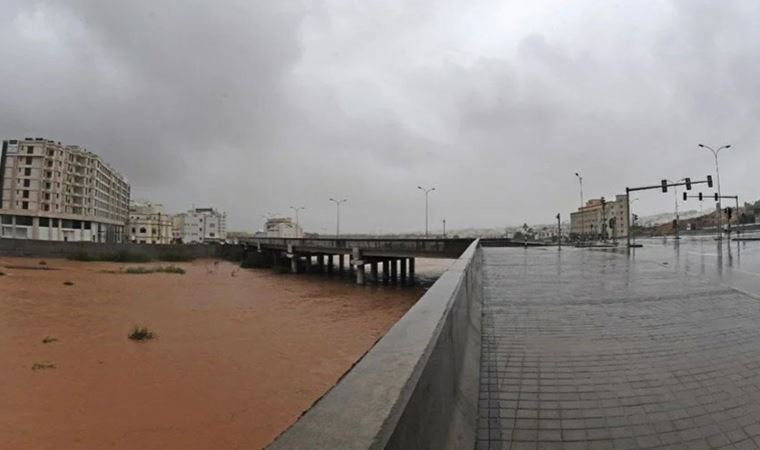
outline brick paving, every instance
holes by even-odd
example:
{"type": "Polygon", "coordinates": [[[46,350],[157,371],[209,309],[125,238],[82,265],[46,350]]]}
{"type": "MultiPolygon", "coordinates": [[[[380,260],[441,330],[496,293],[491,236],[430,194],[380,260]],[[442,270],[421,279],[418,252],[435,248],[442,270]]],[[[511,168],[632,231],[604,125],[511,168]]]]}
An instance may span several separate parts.
{"type": "Polygon", "coordinates": [[[691,276],[681,275],[652,262],[630,262],[626,256],[608,252],[571,249],[549,249],[485,248],[483,337],[477,449],[672,449],[760,448],[760,300],[691,276]]]}

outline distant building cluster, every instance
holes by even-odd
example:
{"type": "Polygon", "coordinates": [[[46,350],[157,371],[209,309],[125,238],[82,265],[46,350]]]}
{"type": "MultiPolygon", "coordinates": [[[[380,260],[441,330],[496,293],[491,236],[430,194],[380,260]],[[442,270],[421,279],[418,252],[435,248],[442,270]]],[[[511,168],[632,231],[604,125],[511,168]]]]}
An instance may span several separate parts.
{"type": "Polygon", "coordinates": [[[570,213],[571,221],[570,233],[571,237],[582,239],[617,238],[623,238],[627,235],[629,216],[626,195],[616,195],[615,201],[607,201],[603,198],[589,200],[575,212],[570,213]]]}
{"type": "Polygon", "coordinates": [[[27,239],[53,241],[112,243],[131,242],[141,244],[200,243],[225,242],[227,238],[226,214],[213,208],[197,208],[175,215],[167,214],[162,205],[146,201],[130,201],[130,185],[127,179],[97,155],[83,148],[41,138],[3,140],[0,161],[0,238],[27,239]]]}
{"type": "Polygon", "coordinates": [[[197,208],[175,215],[173,219],[173,230],[175,243],[198,243],[223,242],[227,239],[226,220],[226,214],[219,212],[212,208],[197,208]]]}

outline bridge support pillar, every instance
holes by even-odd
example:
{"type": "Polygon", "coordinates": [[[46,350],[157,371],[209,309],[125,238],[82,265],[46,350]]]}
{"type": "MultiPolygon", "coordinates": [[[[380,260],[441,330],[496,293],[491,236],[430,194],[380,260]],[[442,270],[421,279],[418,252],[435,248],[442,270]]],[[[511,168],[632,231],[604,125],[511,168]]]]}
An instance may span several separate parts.
{"type": "Polygon", "coordinates": [[[296,273],[298,273],[298,263],[299,257],[295,254],[293,254],[291,260],[291,272],[295,274],[296,273]]]}
{"type": "Polygon", "coordinates": [[[338,258],[338,273],[341,275],[343,275],[344,271],[344,255],[342,254],[340,254],[338,258]]]}
{"type": "Polygon", "coordinates": [[[366,284],[365,283],[365,269],[364,264],[357,264],[355,269],[356,273],[356,280],[357,284],[362,285],[366,284]]]}
{"type": "Polygon", "coordinates": [[[409,281],[411,285],[413,285],[415,281],[415,258],[413,258],[415,257],[409,258],[409,281]]]}
{"type": "Polygon", "coordinates": [[[332,275],[334,267],[333,268],[334,260],[333,255],[331,254],[326,258],[328,259],[327,270],[329,275],[332,275]]]}
{"type": "Polygon", "coordinates": [[[401,284],[405,286],[407,279],[407,258],[402,258],[399,260],[400,266],[400,276],[401,284]]]}
{"type": "Polygon", "coordinates": [[[320,274],[324,272],[324,255],[320,254],[318,255],[317,256],[317,263],[320,274]]]}
{"type": "Polygon", "coordinates": [[[386,259],[382,261],[383,267],[383,272],[382,276],[383,280],[383,284],[388,284],[389,282],[390,261],[386,259]]]}
{"type": "Polygon", "coordinates": [[[376,284],[379,280],[378,275],[378,263],[377,261],[373,261],[370,265],[371,273],[371,281],[376,284]]]}
{"type": "Polygon", "coordinates": [[[396,259],[391,259],[390,262],[390,268],[391,268],[390,272],[391,282],[395,284],[397,283],[398,278],[397,274],[398,270],[398,265],[397,267],[398,260],[396,259]]]}
{"type": "Polygon", "coordinates": [[[307,273],[311,271],[312,261],[312,255],[308,254],[310,255],[306,255],[305,259],[306,263],[305,265],[306,267],[306,271],[307,273]]]}

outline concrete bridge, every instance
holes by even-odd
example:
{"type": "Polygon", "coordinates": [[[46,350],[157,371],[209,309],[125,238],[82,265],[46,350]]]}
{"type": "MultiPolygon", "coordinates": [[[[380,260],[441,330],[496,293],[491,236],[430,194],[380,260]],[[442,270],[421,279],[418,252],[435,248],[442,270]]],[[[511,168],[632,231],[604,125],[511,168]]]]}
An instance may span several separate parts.
{"type": "Polygon", "coordinates": [[[289,259],[291,272],[312,271],[316,267],[319,271],[329,273],[343,273],[347,270],[356,276],[357,284],[363,284],[368,281],[378,283],[413,283],[415,276],[415,257],[457,259],[473,240],[469,239],[420,239],[330,238],[252,238],[242,242],[246,247],[246,257],[261,257],[275,265],[280,264],[282,259],[289,259]],[[369,266],[369,279],[367,272],[369,266]]]}

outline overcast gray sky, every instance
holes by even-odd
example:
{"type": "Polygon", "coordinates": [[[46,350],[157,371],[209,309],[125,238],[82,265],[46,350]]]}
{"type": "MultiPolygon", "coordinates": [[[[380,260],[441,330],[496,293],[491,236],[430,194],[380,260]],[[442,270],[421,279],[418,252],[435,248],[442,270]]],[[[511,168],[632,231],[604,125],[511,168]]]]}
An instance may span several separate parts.
{"type": "MultiPolygon", "coordinates": [[[[254,230],[267,212],[290,213],[289,206],[307,206],[301,220],[310,231],[332,232],[335,219],[330,197],[346,198],[341,227],[348,232],[407,231],[424,229],[424,197],[416,185],[436,186],[429,203],[432,229],[445,217],[450,228],[550,222],[558,211],[566,215],[580,203],[575,171],[583,173],[585,198],[623,192],[626,185],[657,183],[661,178],[702,177],[713,170],[712,155],[695,144],[735,146],[721,155],[722,191],[759,199],[760,137],[760,1],[478,1],[414,0],[316,1],[0,0],[0,134],[3,139],[36,135],[88,147],[123,172],[131,181],[133,196],[163,203],[171,212],[208,204],[227,211],[231,228],[254,230]]],[[[642,194],[636,206],[642,214],[671,210],[674,198],[654,192],[642,194]]]]}

